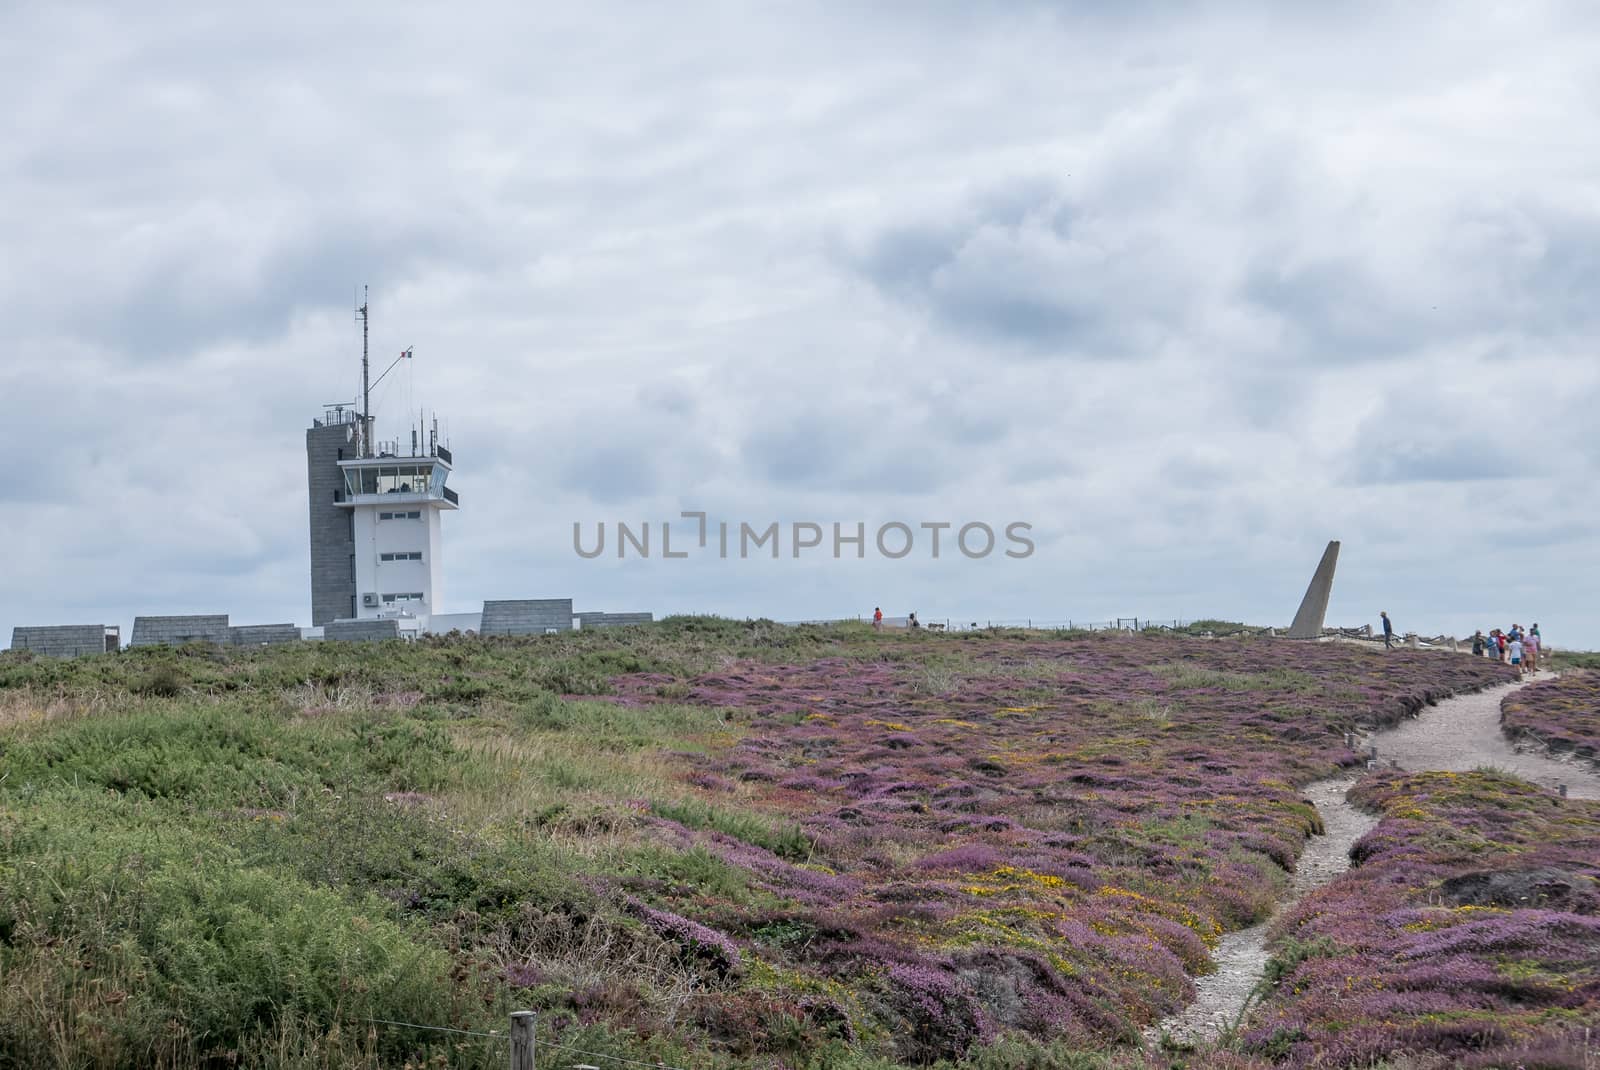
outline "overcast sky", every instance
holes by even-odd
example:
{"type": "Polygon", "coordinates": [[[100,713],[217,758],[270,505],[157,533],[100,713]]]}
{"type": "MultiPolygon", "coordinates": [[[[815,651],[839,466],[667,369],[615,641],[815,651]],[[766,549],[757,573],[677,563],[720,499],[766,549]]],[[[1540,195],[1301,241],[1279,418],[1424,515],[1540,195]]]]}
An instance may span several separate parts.
{"type": "Polygon", "coordinates": [[[375,354],[416,353],[377,393],[380,437],[403,436],[408,406],[438,411],[454,451],[462,510],[445,516],[445,610],[474,610],[484,598],[574,596],[580,608],[810,618],[916,610],[926,619],[1212,617],[1287,624],[1327,540],[1344,541],[1329,623],[1371,623],[1386,608],[1402,630],[1461,633],[1536,620],[1554,645],[1600,647],[1596,413],[1600,408],[1600,16],[1590,3],[1237,4],[1117,3],[564,4],[344,5],[82,4],[13,0],[0,6],[0,410],[11,449],[0,493],[0,643],[21,623],[130,623],[135,613],[230,612],[235,623],[310,622],[304,431],[323,404],[357,395],[360,345],[352,294],[370,284],[375,354]],[[832,560],[831,547],[777,560],[579,558],[571,526],[671,520],[698,509],[717,522],[908,523],[1031,523],[1032,557],[940,555],[832,560]]]}

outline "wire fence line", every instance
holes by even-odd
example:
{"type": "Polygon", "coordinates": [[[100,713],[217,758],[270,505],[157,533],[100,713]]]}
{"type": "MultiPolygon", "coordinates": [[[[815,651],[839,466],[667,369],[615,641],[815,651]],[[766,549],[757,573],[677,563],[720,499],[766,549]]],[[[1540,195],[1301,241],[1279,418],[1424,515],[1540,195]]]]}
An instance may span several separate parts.
{"type": "Polygon", "coordinates": [[[684,1070],[684,1068],[675,1067],[665,1063],[633,1059],[625,1057],[590,1051],[554,1042],[545,1041],[542,1047],[558,1049],[590,1058],[595,1058],[621,1064],[650,1068],[654,1070],[684,1070]]]}
{"type": "MultiPolygon", "coordinates": [[[[975,618],[968,617],[918,618],[922,627],[950,631],[968,631],[1001,628],[1020,628],[1038,630],[1108,631],[1181,630],[1191,627],[1196,622],[1180,618],[1156,618],[1140,616],[1131,616],[1102,620],[1087,620],[1072,618],[975,618]]],[[[861,615],[852,617],[811,619],[778,622],[786,626],[868,623],[870,619],[861,615]]],[[[886,628],[903,629],[909,626],[909,618],[904,616],[885,616],[882,623],[886,628]]]]}
{"type": "Polygon", "coordinates": [[[536,1017],[532,1012],[513,1012],[511,1019],[511,1028],[506,1032],[472,1030],[387,1019],[365,1018],[359,1020],[368,1024],[410,1029],[426,1032],[501,1041],[510,1044],[509,1057],[511,1070],[533,1070],[539,1049],[564,1051],[570,1054],[614,1064],[658,1070],[687,1070],[664,1062],[638,1059],[585,1049],[551,1040],[538,1040],[534,1028],[536,1017]]]}
{"type": "Polygon", "coordinates": [[[510,1040],[509,1034],[496,1031],[485,1032],[393,1020],[365,1018],[361,1021],[369,1024],[402,1027],[424,1031],[503,1040],[510,1040]]]}

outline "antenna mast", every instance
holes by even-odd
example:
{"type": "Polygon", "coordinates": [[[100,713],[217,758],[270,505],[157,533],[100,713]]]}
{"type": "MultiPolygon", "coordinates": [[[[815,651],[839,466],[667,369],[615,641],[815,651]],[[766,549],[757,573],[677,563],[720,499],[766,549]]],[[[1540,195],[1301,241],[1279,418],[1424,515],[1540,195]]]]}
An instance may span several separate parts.
{"type": "Polygon", "coordinates": [[[370,388],[368,382],[369,375],[368,330],[369,314],[367,296],[367,287],[363,285],[363,300],[356,312],[361,321],[363,334],[362,339],[362,439],[360,455],[364,457],[374,456],[371,440],[370,388]]]}

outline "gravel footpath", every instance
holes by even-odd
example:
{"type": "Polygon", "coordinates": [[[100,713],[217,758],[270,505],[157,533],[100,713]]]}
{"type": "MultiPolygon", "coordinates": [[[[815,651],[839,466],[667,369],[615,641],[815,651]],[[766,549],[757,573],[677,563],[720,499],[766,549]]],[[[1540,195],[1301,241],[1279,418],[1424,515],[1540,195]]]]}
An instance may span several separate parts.
{"type": "MultiPolygon", "coordinates": [[[[1397,728],[1368,737],[1360,746],[1377,745],[1378,760],[1386,766],[1392,759],[1408,771],[1471,771],[1485,766],[1509,773],[1548,789],[1565,784],[1570,798],[1600,799],[1600,774],[1582,765],[1554,758],[1535,748],[1518,748],[1500,732],[1500,701],[1523,684],[1511,684],[1445,700],[1397,728]]],[[[1197,998],[1181,1012],[1163,1021],[1146,1035],[1153,1041],[1164,1033],[1180,1043],[1198,1043],[1213,1040],[1239,1021],[1270,957],[1265,946],[1271,920],[1223,936],[1213,953],[1216,972],[1195,979],[1197,998]]],[[[1348,804],[1344,795],[1355,779],[1339,778],[1312,783],[1302,794],[1315,805],[1324,822],[1325,834],[1310,839],[1293,875],[1290,897],[1278,908],[1278,914],[1307,893],[1349,869],[1349,849],[1378,819],[1348,804]]]]}
{"type": "Polygon", "coordinates": [[[1181,1012],[1163,1021],[1151,1036],[1158,1037],[1163,1032],[1178,1042],[1197,1043],[1214,1039],[1238,1021],[1270,958],[1266,946],[1267,931],[1277,915],[1302,896],[1349,869],[1349,848],[1376,823],[1376,817],[1359,810],[1345,802],[1345,793],[1356,781],[1343,777],[1313,783],[1301,794],[1315,805],[1324,822],[1324,834],[1310,839],[1292,876],[1290,895],[1268,921],[1224,935],[1214,951],[1215,972],[1195,979],[1197,997],[1181,1012]]]}
{"type": "MultiPolygon", "coordinates": [[[[1519,747],[1503,735],[1500,728],[1500,705],[1502,698],[1523,684],[1513,684],[1457,697],[1423,709],[1418,716],[1394,729],[1371,736],[1366,742],[1377,744],[1379,761],[1397,760],[1403,770],[1415,771],[1468,771],[1489,766],[1551,790],[1564,783],[1571,798],[1600,799],[1600,774],[1578,763],[1553,757],[1536,744],[1519,747]]],[[[1528,679],[1551,679],[1555,674],[1541,673],[1528,679]]]]}

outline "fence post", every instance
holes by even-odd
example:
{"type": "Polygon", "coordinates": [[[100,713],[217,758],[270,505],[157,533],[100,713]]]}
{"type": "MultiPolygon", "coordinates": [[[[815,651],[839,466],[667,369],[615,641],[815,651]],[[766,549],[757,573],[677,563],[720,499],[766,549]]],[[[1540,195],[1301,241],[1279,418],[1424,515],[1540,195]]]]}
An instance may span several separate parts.
{"type": "Polygon", "coordinates": [[[511,1013],[510,1030],[510,1070],[535,1070],[536,1014],[530,1011],[519,1011],[511,1013]]]}

